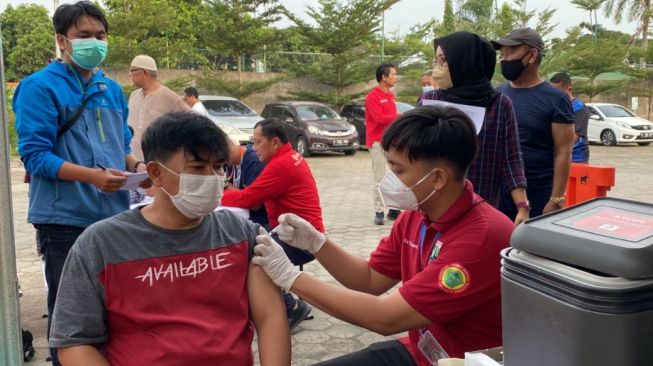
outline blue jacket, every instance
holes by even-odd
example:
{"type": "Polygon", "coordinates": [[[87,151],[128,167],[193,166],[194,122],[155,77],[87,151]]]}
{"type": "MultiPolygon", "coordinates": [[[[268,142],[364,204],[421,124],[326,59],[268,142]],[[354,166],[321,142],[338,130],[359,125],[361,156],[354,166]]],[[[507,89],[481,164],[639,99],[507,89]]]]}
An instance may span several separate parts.
{"type": "Polygon", "coordinates": [[[54,224],[84,227],[129,208],[129,194],[126,190],[106,195],[92,185],[76,181],[66,181],[58,179],[58,172],[65,161],[94,169],[97,163],[120,170],[125,170],[125,156],[131,152],[130,146],[131,136],[127,124],[127,104],[120,86],[103,75],[100,69],[87,83],[71,65],[54,62],[23,80],[16,90],[13,100],[13,109],[16,114],[16,127],[18,134],[18,150],[26,169],[31,175],[29,194],[28,222],[35,224],[54,224]],[[57,133],[82,104],[83,98],[91,98],[85,110],[71,129],[57,140],[57,133]]]}

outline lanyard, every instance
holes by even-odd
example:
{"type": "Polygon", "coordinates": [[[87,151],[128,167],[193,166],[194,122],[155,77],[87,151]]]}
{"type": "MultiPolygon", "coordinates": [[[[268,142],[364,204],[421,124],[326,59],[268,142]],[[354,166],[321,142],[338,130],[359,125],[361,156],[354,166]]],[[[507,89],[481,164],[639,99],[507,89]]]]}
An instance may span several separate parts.
{"type": "MultiPolygon", "coordinates": [[[[421,224],[420,229],[419,253],[418,262],[418,268],[420,273],[425,265],[422,264],[423,252],[424,241],[426,232],[426,228],[425,224],[421,224]]],[[[438,231],[435,235],[432,241],[431,246],[432,248],[430,257],[427,260],[427,264],[435,258],[437,254],[436,251],[436,244],[438,240],[441,236],[441,232],[438,231]]]]}

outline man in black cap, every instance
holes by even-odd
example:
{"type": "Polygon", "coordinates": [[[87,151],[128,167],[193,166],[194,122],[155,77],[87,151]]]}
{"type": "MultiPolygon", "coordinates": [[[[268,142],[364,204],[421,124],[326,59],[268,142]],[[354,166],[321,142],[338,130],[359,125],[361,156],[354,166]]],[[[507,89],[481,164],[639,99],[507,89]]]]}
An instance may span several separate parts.
{"type": "MultiPolygon", "coordinates": [[[[492,41],[493,47],[501,52],[501,70],[503,75],[509,82],[501,86],[497,90],[507,95],[512,100],[517,120],[528,188],[527,193],[531,208],[530,218],[561,209],[565,204],[565,190],[569,173],[574,135],[574,115],[570,101],[564,94],[550,84],[540,75],[539,70],[543,55],[544,43],[540,35],[531,28],[521,28],[513,31],[500,40],[492,41]]],[[[515,206],[509,194],[505,191],[500,204],[501,211],[511,217],[515,216],[515,206]]]]}

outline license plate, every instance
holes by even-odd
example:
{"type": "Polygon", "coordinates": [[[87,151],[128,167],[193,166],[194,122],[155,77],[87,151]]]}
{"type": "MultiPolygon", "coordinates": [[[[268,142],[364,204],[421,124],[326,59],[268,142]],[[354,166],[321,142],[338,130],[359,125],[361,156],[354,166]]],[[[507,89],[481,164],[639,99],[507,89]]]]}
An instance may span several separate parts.
{"type": "Polygon", "coordinates": [[[646,138],[648,138],[653,137],[653,133],[643,133],[642,132],[641,137],[646,138]]]}
{"type": "Polygon", "coordinates": [[[332,145],[337,146],[346,146],[348,145],[348,141],[346,140],[340,139],[336,139],[332,141],[332,145]]]}

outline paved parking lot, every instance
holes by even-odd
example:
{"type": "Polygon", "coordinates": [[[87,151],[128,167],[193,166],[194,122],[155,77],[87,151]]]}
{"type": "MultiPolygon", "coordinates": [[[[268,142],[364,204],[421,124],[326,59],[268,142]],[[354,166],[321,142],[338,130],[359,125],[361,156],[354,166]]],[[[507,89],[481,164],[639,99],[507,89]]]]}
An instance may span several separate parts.
{"type": "MultiPolygon", "coordinates": [[[[326,155],[312,157],[308,160],[317,181],[328,236],[348,250],[366,258],[376,245],[379,238],[390,230],[390,225],[379,226],[373,225],[373,214],[371,194],[371,168],[367,151],[361,151],[354,156],[326,155]]],[[[25,223],[27,206],[27,185],[22,183],[23,171],[17,158],[12,163],[12,186],[18,274],[23,291],[21,302],[21,316],[23,327],[34,332],[37,355],[31,365],[48,365],[44,360],[47,353],[45,335],[46,319],[41,317],[46,311],[46,295],[43,284],[40,261],[36,254],[33,228],[25,223]]],[[[359,349],[384,338],[361,328],[349,325],[314,309],[315,319],[303,322],[293,334],[293,365],[306,365],[359,349]]],[[[591,164],[617,166],[616,186],[610,191],[609,196],[653,203],[653,176],[652,169],[653,147],[624,146],[614,147],[591,146],[591,164]]],[[[335,281],[320,265],[312,263],[305,266],[305,270],[327,281],[335,281]]]]}

